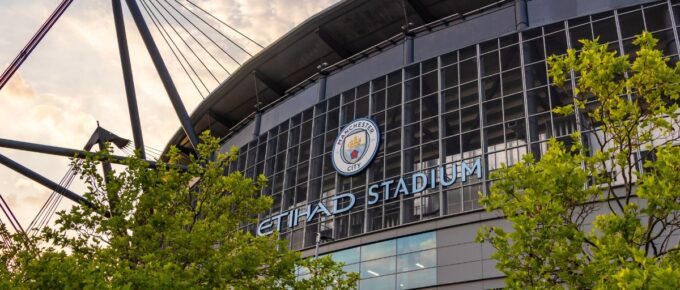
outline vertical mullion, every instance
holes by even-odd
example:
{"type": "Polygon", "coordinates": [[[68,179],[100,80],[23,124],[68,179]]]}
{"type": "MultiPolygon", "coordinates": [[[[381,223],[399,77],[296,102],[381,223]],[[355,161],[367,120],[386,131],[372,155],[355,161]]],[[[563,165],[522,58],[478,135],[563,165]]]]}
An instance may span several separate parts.
{"type": "Polygon", "coordinates": [[[672,27],[672,31],[674,35],[674,38],[676,46],[676,53],[680,54],[680,40],[678,39],[677,24],[675,20],[675,17],[671,0],[667,0],[667,6],[669,11],[669,15],[671,22],[672,27]]]}
{"type": "MultiPolygon", "coordinates": [[[[482,70],[481,61],[480,48],[479,44],[476,44],[476,53],[477,71],[478,97],[479,125],[480,135],[481,158],[483,161],[487,159],[487,148],[485,139],[484,120],[484,115],[483,90],[483,86],[481,68],[482,70]]],[[[482,176],[482,192],[486,193],[486,174],[482,176]]],[[[465,186],[461,184],[461,189],[465,186]]],[[[502,97],[501,99],[501,105],[502,103],[502,97]]],[[[463,193],[464,196],[464,190],[463,193]]],[[[464,204],[463,207],[464,210],[464,204]]]]}
{"type": "MultiPolygon", "coordinates": [[[[439,160],[440,160],[438,168],[445,171],[445,159],[443,145],[443,139],[444,135],[443,132],[445,128],[443,117],[443,111],[444,113],[442,98],[442,71],[442,66],[441,55],[437,59],[437,98],[438,110],[437,114],[438,130],[438,144],[439,160]]],[[[444,205],[444,191],[440,184],[438,185],[439,195],[439,216],[443,216],[445,214],[443,212],[444,206],[447,206],[447,214],[448,212],[448,205],[444,205]]]]}

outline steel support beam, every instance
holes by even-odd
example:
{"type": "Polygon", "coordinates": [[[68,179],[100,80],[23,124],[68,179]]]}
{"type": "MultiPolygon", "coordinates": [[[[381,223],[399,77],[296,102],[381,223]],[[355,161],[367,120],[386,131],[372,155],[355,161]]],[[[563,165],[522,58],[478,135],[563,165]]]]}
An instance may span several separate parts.
{"type": "Polygon", "coordinates": [[[139,152],[140,158],[144,159],[146,158],[145,154],[143,137],[141,127],[133,76],[130,60],[124,21],[121,0],[112,0],[112,4],[114,17],[115,26],[123,76],[132,130],[135,147],[139,152]]]}
{"type": "MultiPolygon", "coordinates": [[[[89,156],[93,156],[95,154],[90,152],[81,150],[59,147],[39,144],[19,141],[4,139],[0,139],[0,147],[25,151],[61,156],[68,157],[73,157],[83,159],[89,156]]],[[[121,164],[127,157],[112,155],[110,155],[113,163],[121,164]]],[[[156,161],[144,160],[146,162],[154,169],[157,165],[156,161]]],[[[184,170],[187,168],[181,165],[180,169],[184,170]]]]}
{"type": "Polygon", "coordinates": [[[86,206],[90,208],[95,208],[94,204],[93,204],[81,196],[65,188],[43,176],[16,162],[1,154],[0,155],[0,163],[17,172],[64,196],[65,197],[75,202],[86,206]]]}
{"type": "Polygon", "coordinates": [[[182,127],[190,142],[191,146],[195,149],[199,142],[198,136],[193,126],[188,113],[180,97],[176,87],[164,62],[157,46],[154,41],[151,33],[135,0],[126,0],[127,4],[145,45],[149,53],[177,115],[181,123],[182,127]]]}

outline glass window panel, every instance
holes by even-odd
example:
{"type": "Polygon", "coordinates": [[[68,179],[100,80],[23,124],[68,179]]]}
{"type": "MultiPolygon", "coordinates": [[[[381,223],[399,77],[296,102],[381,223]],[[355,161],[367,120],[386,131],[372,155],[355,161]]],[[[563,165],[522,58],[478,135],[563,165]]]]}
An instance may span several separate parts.
{"type": "Polygon", "coordinates": [[[497,124],[503,122],[503,116],[502,114],[503,110],[501,100],[495,100],[488,102],[484,103],[484,112],[485,116],[484,121],[484,125],[487,126],[497,124]]]}
{"type": "Polygon", "coordinates": [[[451,136],[455,134],[458,134],[460,130],[460,126],[459,111],[455,111],[446,114],[443,116],[444,122],[444,135],[447,136],[451,136]]]}
{"type": "Polygon", "coordinates": [[[550,95],[552,108],[562,107],[563,106],[573,104],[573,95],[570,86],[571,85],[567,85],[563,88],[554,86],[550,86],[549,91],[550,91],[550,95]]]}
{"type": "Polygon", "coordinates": [[[391,73],[387,76],[388,80],[388,86],[394,85],[401,82],[402,80],[402,70],[400,69],[391,73]]]}
{"type": "MultiPolygon", "coordinates": [[[[395,261],[396,262],[395,256],[386,258],[368,261],[364,260],[361,264],[361,278],[371,278],[394,274],[396,267],[395,261]]],[[[363,248],[361,253],[364,253],[363,248]]]]}
{"type": "Polygon", "coordinates": [[[454,51],[443,55],[440,57],[441,61],[441,65],[444,66],[457,62],[458,51],[454,51]]]}
{"type": "Polygon", "coordinates": [[[465,84],[460,87],[460,96],[461,107],[464,107],[477,104],[479,102],[478,87],[478,82],[471,82],[466,84],[465,84]]]}
{"type": "Polygon", "coordinates": [[[392,256],[396,254],[396,240],[389,240],[385,241],[361,246],[361,261],[365,261],[392,256]]]}
{"type": "Polygon", "coordinates": [[[562,30],[564,30],[565,26],[564,22],[560,21],[561,22],[558,22],[544,26],[543,29],[545,34],[548,34],[562,30]]]}
{"type": "Polygon", "coordinates": [[[405,124],[416,122],[420,120],[420,104],[419,100],[415,100],[417,101],[412,101],[405,104],[404,111],[404,120],[405,124]]]}
{"type": "MultiPolygon", "coordinates": [[[[435,232],[428,232],[424,233],[400,238],[397,241],[397,254],[402,254],[429,249],[436,248],[436,236],[435,232]]],[[[402,271],[407,271],[406,269],[402,271]]]]}
{"type": "Polygon", "coordinates": [[[383,76],[372,80],[373,88],[375,90],[377,90],[385,88],[386,84],[386,78],[387,77],[383,76]]]}
{"type": "Polygon", "coordinates": [[[474,45],[470,45],[459,50],[459,59],[462,60],[463,60],[476,56],[476,46],[474,45]]]}
{"type": "Polygon", "coordinates": [[[415,78],[405,82],[404,89],[404,100],[407,101],[415,99],[421,96],[420,93],[420,80],[417,78],[415,78]]]}
{"type": "Polygon", "coordinates": [[[667,28],[672,27],[671,22],[668,11],[668,8],[666,4],[663,4],[652,7],[644,9],[644,17],[646,24],[646,30],[652,32],[660,30],[667,28]]]}
{"type": "Polygon", "coordinates": [[[503,95],[507,95],[522,91],[522,77],[520,69],[514,69],[516,70],[507,71],[502,73],[502,77],[503,95]]]}
{"type": "Polygon", "coordinates": [[[368,217],[367,222],[368,220],[367,230],[370,231],[380,230],[382,227],[383,206],[379,206],[377,207],[368,209],[367,213],[368,217]]]}
{"type": "Polygon", "coordinates": [[[505,123],[505,135],[507,146],[517,146],[526,144],[526,126],[525,119],[520,119],[518,120],[512,121],[505,123]]]}
{"type": "Polygon", "coordinates": [[[541,62],[531,65],[525,67],[526,86],[528,90],[529,89],[536,87],[542,86],[547,84],[547,77],[545,63],[541,62]]]}
{"type": "Polygon", "coordinates": [[[407,254],[397,256],[397,272],[403,272],[417,270],[434,267],[436,266],[436,249],[431,250],[423,251],[407,254]]]}
{"type": "Polygon", "coordinates": [[[500,46],[503,47],[513,44],[517,43],[518,41],[518,35],[514,33],[502,37],[499,39],[500,43],[500,46]]]}
{"type": "Polygon", "coordinates": [[[385,205],[384,218],[384,227],[387,228],[398,226],[400,221],[399,217],[400,209],[400,204],[398,201],[396,202],[389,203],[385,205]]]}
{"type": "Polygon", "coordinates": [[[446,200],[446,213],[449,214],[456,214],[461,212],[462,210],[462,200],[461,189],[458,188],[454,189],[448,190],[444,192],[444,196],[446,200]]]}
{"type": "Polygon", "coordinates": [[[525,64],[531,63],[545,59],[543,44],[543,38],[538,38],[533,40],[527,41],[523,43],[523,51],[525,64]]]}
{"type": "Polygon", "coordinates": [[[433,141],[438,140],[439,136],[439,128],[438,119],[436,118],[431,118],[422,122],[422,130],[421,143],[425,143],[433,141]]]}
{"type": "Polygon", "coordinates": [[[404,127],[404,146],[405,148],[420,144],[420,125],[419,123],[415,123],[415,124],[407,126],[404,127]]]}
{"type": "MultiPolygon", "coordinates": [[[[384,170],[383,162],[383,158],[381,157],[377,157],[370,166],[370,180],[373,181],[381,180],[383,177],[383,168],[384,170]]],[[[387,152],[391,153],[391,150],[387,152]]]]}
{"type": "Polygon", "coordinates": [[[418,288],[435,285],[436,283],[436,268],[431,268],[422,270],[403,273],[397,274],[397,285],[400,287],[397,289],[411,289],[418,288]]]}
{"type": "Polygon", "coordinates": [[[437,77],[437,73],[436,72],[432,72],[422,76],[422,96],[426,96],[436,91],[438,87],[437,77]]]}
{"type": "Polygon", "coordinates": [[[656,32],[651,35],[658,40],[656,48],[664,52],[664,55],[667,56],[677,54],[677,47],[675,41],[675,37],[672,30],[666,30],[664,31],[656,32]]]}
{"type": "Polygon", "coordinates": [[[401,104],[402,100],[401,96],[402,92],[401,93],[402,87],[399,85],[394,85],[396,86],[392,86],[387,89],[387,106],[388,108],[397,105],[401,104]]]}
{"type": "Polygon", "coordinates": [[[581,26],[570,28],[569,32],[571,47],[578,50],[581,49],[582,45],[579,41],[579,40],[584,39],[592,39],[592,34],[590,25],[583,25],[581,26]]]}
{"type": "Polygon", "coordinates": [[[436,95],[430,95],[432,96],[425,97],[422,99],[421,114],[422,118],[425,119],[432,117],[437,116],[439,108],[436,95]]]}
{"type": "Polygon", "coordinates": [[[482,189],[481,184],[472,185],[463,187],[463,210],[466,211],[472,210],[480,208],[478,201],[479,197],[479,193],[482,189]]]}
{"type": "Polygon", "coordinates": [[[422,158],[424,165],[423,167],[426,168],[434,166],[439,164],[439,149],[438,142],[433,142],[422,146],[422,158]]]}
{"type": "Polygon", "coordinates": [[[444,110],[448,112],[449,111],[454,110],[459,108],[458,88],[454,86],[454,88],[449,89],[442,92],[442,96],[444,105],[444,110]]]}
{"type": "Polygon", "coordinates": [[[342,107],[342,125],[344,125],[350,122],[355,119],[354,116],[354,103],[351,103],[342,107]]]}
{"type": "MultiPolygon", "coordinates": [[[[354,236],[363,233],[364,225],[364,213],[363,209],[359,209],[359,211],[351,214],[350,217],[350,236],[354,236]]],[[[363,200],[361,203],[363,204],[363,200]]]]}
{"type": "Polygon", "coordinates": [[[496,50],[498,47],[498,41],[497,39],[493,39],[493,40],[486,41],[480,44],[480,51],[483,53],[490,52],[488,51],[496,50]]]}
{"type": "Polygon", "coordinates": [[[498,52],[491,52],[493,53],[488,53],[481,56],[481,62],[482,76],[486,76],[494,74],[498,72],[499,72],[500,67],[498,55],[498,52]]]}
{"type": "Polygon", "coordinates": [[[482,80],[482,87],[483,85],[482,91],[484,100],[489,100],[497,98],[501,96],[501,88],[500,75],[496,75],[491,77],[488,77],[482,80]]]}
{"type": "Polygon", "coordinates": [[[420,162],[420,149],[419,147],[415,147],[413,148],[404,150],[404,154],[403,158],[404,162],[403,169],[404,172],[409,172],[419,168],[417,167],[420,162]]]}
{"type": "Polygon", "coordinates": [[[462,139],[462,146],[464,154],[464,157],[468,157],[475,156],[480,154],[481,145],[480,141],[480,134],[479,130],[478,130],[463,134],[462,139]]]}
{"type": "Polygon", "coordinates": [[[503,71],[514,68],[519,67],[521,63],[520,54],[518,45],[513,45],[508,47],[507,47],[500,50],[500,54],[501,68],[503,71]]]}
{"type": "Polygon", "coordinates": [[[619,24],[621,28],[621,37],[626,38],[634,36],[639,34],[646,28],[642,20],[642,12],[640,10],[619,15],[619,24]]]}
{"type": "Polygon", "coordinates": [[[476,59],[469,59],[471,60],[464,61],[459,64],[460,74],[460,82],[463,83],[477,79],[477,64],[476,59]]]}
{"type": "MultiPolygon", "coordinates": [[[[312,122],[310,121],[306,121],[308,122],[303,123],[301,129],[301,141],[303,141],[307,140],[311,137],[312,129],[312,122]]],[[[294,144],[296,143],[291,143],[294,144]]]]}
{"type": "Polygon", "coordinates": [[[550,110],[549,98],[548,93],[548,89],[544,87],[527,92],[527,105],[528,111],[530,115],[543,112],[550,110]]]}
{"type": "Polygon", "coordinates": [[[436,193],[425,196],[422,199],[422,206],[421,214],[423,219],[427,219],[432,218],[439,217],[440,211],[440,193],[436,191],[436,193]]]}
{"type": "Polygon", "coordinates": [[[419,63],[415,63],[405,68],[405,79],[410,79],[415,77],[419,75],[420,73],[420,65],[419,63]]]}
{"type": "Polygon", "coordinates": [[[458,84],[458,68],[456,64],[446,67],[441,70],[442,86],[444,88],[449,88],[458,84]]]}
{"type": "Polygon", "coordinates": [[[594,22],[593,21],[593,26],[594,36],[599,38],[600,43],[604,43],[609,42],[616,41],[618,38],[615,20],[614,17],[610,18],[594,22]]]}
{"type": "Polygon", "coordinates": [[[401,173],[400,169],[401,159],[400,153],[396,153],[391,155],[387,155],[385,161],[385,177],[388,178],[392,177],[397,176],[401,173]]]}
{"type": "Polygon", "coordinates": [[[487,151],[490,152],[501,150],[505,148],[504,138],[503,125],[495,125],[497,126],[490,127],[485,129],[485,141],[487,147],[487,151]]]}
{"type": "Polygon", "coordinates": [[[387,153],[391,153],[398,152],[401,148],[401,132],[398,130],[394,130],[386,133],[386,141],[384,147],[387,153]]]}
{"type": "Polygon", "coordinates": [[[435,57],[430,59],[429,59],[422,62],[422,72],[425,73],[429,72],[436,69],[438,64],[437,62],[437,58],[435,57]]]}
{"type": "MultiPolygon", "coordinates": [[[[326,114],[327,118],[326,130],[324,131],[335,129],[338,127],[339,119],[339,110],[336,109],[331,111],[326,114]]],[[[322,133],[324,132],[319,132],[322,133]]]]}
{"type": "Polygon", "coordinates": [[[385,94],[386,96],[385,90],[381,90],[376,92],[372,94],[372,105],[373,107],[372,112],[379,112],[385,109],[385,94]]]}
{"type": "Polygon", "coordinates": [[[360,247],[353,247],[355,248],[351,248],[344,250],[338,251],[331,254],[332,260],[336,261],[337,262],[341,262],[347,265],[357,263],[360,261],[360,247]]]}
{"type": "MultiPolygon", "coordinates": [[[[420,214],[421,198],[417,197],[403,200],[401,206],[403,222],[404,224],[420,220],[420,214]]],[[[409,187],[412,185],[408,181],[407,186],[409,187]]]]}
{"type": "Polygon", "coordinates": [[[479,108],[477,107],[468,107],[470,108],[463,109],[461,113],[462,124],[462,132],[465,132],[471,130],[480,128],[479,127],[479,108]]]}
{"type": "Polygon", "coordinates": [[[445,161],[447,162],[451,162],[455,160],[459,160],[460,158],[460,140],[458,135],[445,139],[444,142],[444,151],[445,161]]]}
{"type": "Polygon", "coordinates": [[[356,118],[364,117],[368,116],[369,108],[369,99],[368,97],[364,97],[357,100],[355,110],[356,118]]]}
{"type": "Polygon", "coordinates": [[[394,129],[402,127],[401,126],[402,114],[401,110],[402,110],[401,106],[398,106],[387,110],[386,119],[386,130],[390,130],[394,129]]]}
{"type": "Polygon", "coordinates": [[[549,113],[545,113],[547,114],[543,114],[533,117],[529,118],[529,126],[531,141],[542,141],[546,140],[552,136],[551,122],[549,113]]]}
{"type": "MultiPolygon", "coordinates": [[[[566,35],[564,31],[559,32],[551,34],[545,36],[546,56],[565,54],[568,48],[566,40],[566,35]]],[[[613,30],[615,34],[616,34],[616,30],[613,30]]]]}
{"type": "Polygon", "coordinates": [[[360,281],[359,285],[360,285],[359,289],[382,290],[391,290],[395,289],[395,275],[389,275],[385,276],[382,276],[369,279],[365,279],[360,281]]]}
{"type": "Polygon", "coordinates": [[[510,120],[525,116],[524,115],[524,101],[523,94],[519,93],[521,94],[517,94],[503,98],[504,115],[505,121],[510,120]]]}
{"type": "Polygon", "coordinates": [[[523,31],[522,35],[524,40],[532,39],[538,37],[542,35],[542,27],[536,27],[523,31]]]}

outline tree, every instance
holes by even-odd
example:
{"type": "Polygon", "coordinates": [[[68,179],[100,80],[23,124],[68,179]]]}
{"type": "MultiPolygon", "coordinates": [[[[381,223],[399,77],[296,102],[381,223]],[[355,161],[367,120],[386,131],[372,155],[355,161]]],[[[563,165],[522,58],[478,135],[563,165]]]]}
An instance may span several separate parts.
{"type": "Polygon", "coordinates": [[[578,116],[581,132],[573,133],[568,144],[551,139],[547,152],[538,161],[530,153],[514,166],[504,166],[490,175],[493,181],[489,196],[481,195],[481,202],[487,211],[495,211],[504,216],[512,229],[507,231],[500,227],[481,227],[477,241],[490,243],[496,250],[492,257],[497,260],[497,268],[505,274],[508,287],[534,289],[552,288],[641,289],[680,289],[680,249],[678,245],[680,226],[680,148],[676,147],[679,138],[678,100],[680,91],[679,66],[670,66],[669,61],[656,47],[658,41],[645,31],[633,43],[639,48],[634,57],[618,54],[596,40],[582,40],[582,51],[568,50],[566,55],[548,57],[550,78],[559,87],[575,78],[575,104],[555,109],[556,114],[578,116]]]}
{"type": "Polygon", "coordinates": [[[0,288],[36,289],[294,289],[355,288],[358,279],[357,275],[344,273],[340,265],[327,258],[303,259],[298,252],[289,250],[276,235],[257,237],[242,228],[244,224],[255,222],[258,215],[271,207],[272,198],[258,194],[266,181],[263,175],[254,180],[244,177],[239,171],[224,175],[226,168],[237,156],[236,148],[226,154],[214,154],[219,148],[218,140],[205,132],[201,137],[202,142],[197,149],[197,157],[190,157],[185,171],[179,166],[181,157],[175,147],[167,154],[168,162],[150,170],[147,163],[135,157],[126,160],[124,170],[110,173],[106,179],[97,172],[98,159],[111,157],[106,152],[88,159],[81,164],[72,162],[81,178],[94,181],[98,186],[91,186],[85,196],[95,207],[75,206],[67,212],[60,212],[54,229],[46,228],[35,238],[15,234],[13,246],[3,248],[0,260],[6,267],[0,270],[0,288]],[[295,270],[307,268],[311,274],[305,279],[299,279],[295,270]]]}

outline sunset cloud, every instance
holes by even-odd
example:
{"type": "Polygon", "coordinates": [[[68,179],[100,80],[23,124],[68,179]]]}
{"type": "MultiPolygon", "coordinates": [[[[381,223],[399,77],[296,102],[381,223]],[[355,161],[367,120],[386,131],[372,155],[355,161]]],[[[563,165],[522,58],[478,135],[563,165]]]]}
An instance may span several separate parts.
{"type": "MultiPolygon", "coordinates": [[[[102,126],[124,137],[131,138],[131,134],[110,1],[75,1],[7,85],[0,92],[0,138],[5,138],[73,148],[82,148],[99,121],[102,126]]],[[[262,44],[267,45],[313,14],[337,1],[259,0],[197,1],[201,6],[262,44]]],[[[180,125],[126,7],[124,8],[127,33],[145,142],[149,146],[162,149],[180,125]]],[[[3,67],[12,60],[57,5],[58,1],[50,0],[23,1],[19,0],[4,0],[0,12],[0,63],[3,67]]],[[[0,194],[7,199],[22,224],[28,225],[49,195],[49,190],[0,165],[0,194]]],[[[0,148],[0,153],[58,182],[68,169],[69,160],[65,158],[0,148]]],[[[193,110],[202,100],[168,49],[155,35],[161,51],[188,110],[193,110]]],[[[75,183],[72,189],[76,192],[83,192],[84,185],[75,183]]],[[[250,43],[246,48],[254,53],[260,49],[250,43]]],[[[240,38],[235,33],[224,30],[229,37],[240,38]]],[[[64,200],[61,208],[68,208],[73,204],[64,200]]],[[[213,83],[211,89],[218,85],[213,83]]]]}

